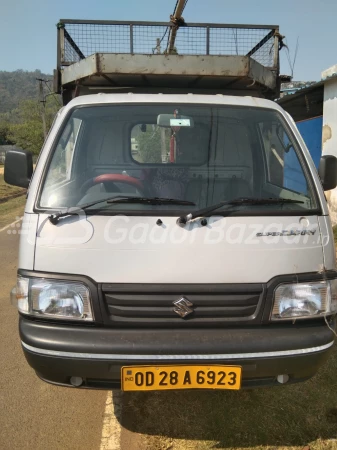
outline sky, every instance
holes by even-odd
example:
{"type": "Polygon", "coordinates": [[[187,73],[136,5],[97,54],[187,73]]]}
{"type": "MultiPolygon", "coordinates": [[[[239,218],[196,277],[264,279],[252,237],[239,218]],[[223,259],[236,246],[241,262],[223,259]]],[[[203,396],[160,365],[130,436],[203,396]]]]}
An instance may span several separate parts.
{"type": "MultiPolygon", "coordinates": [[[[56,65],[56,24],[59,19],[88,19],[150,21],[168,21],[177,0],[56,0],[0,0],[0,70],[11,71],[19,69],[30,70],[40,69],[44,73],[51,74],[56,65]]],[[[337,63],[337,0],[230,0],[189,0],[183,15],[185,22],[243,23],[280,25],[280,34],[285,35],[292,59],[295,52],[297,38],[300,40],[294,73],[294,80],[320,80],[322,71],[337,63]]],[[[290,74],[290,67],[285,54],[286,50],[282,50],[281,63],[281,74],[290,74]]]]}

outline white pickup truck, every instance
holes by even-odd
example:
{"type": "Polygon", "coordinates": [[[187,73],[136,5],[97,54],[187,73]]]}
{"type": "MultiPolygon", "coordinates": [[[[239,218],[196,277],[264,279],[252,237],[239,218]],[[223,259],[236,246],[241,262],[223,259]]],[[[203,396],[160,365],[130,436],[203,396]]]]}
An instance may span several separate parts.
{"type": "MultiPolygon", "coordinates": [[[[276,93],[278,80],[274,72],[251,58],[255,55],[231,56],[204,55],[209,71],[196,64],[196,56],[166,55],[102,54],[84,55],[82,59],[59,69],[64,100],[75,97],[61,109],[45,142],[33,175],[31,154],[18,150],[8,152],[5,164],[6,183],[29,188],[20,244],[18,280],[12,296],[18,307],[22,347],[28,362],[43,380],[60,385],[90,388],[121,388],[128,391],[170,389],[233,389],[298,382],[313,376],[326,359],[334,343],[337,307],[337,276],[333,236],[323,189],[336,187],[337,165],[334,156],[325,156],[320,163],[320,178],[292,118],[273,101],[256,97],[261,90],[272,97],[276,93]],[[175,70],[195,72],[166,75],[172,92],[160,93],[160,61],[175,70]],[[229,84],[232,77],[233,95],[210,95],[211,85],[229,84]],[[246,91],[251,96],[240,96],[233,86],[237,83],[244,87],[253,70],[255,74],[246,91]],[[134,93],[138,88],[123,90],[128,81],[137,85],[137,77],[143,80],[144,93],[134,93]],[[234,73],[215,74],[222,57],[234,73]],[[249,65],[245,75],[233,69],[240,61],[249,65]],[[140,76],[141,56],[151,61],[140,76]],[[88,95],[102,78],[101,93],[88,95]],[[130,73],[119,72],[126,59],[130,73]],[[198,82],[209,92],[199,92],[198,82]],[[112,86],[118,92],[108,93],[112,86]]],[[[63,21],[59,27],[60,49],[71,46],[75,53],[80,49],[70,34],[75,21],[63,21]]],[[[270,38],[274,46],[277,34],[273,33],[270,38]]]]}

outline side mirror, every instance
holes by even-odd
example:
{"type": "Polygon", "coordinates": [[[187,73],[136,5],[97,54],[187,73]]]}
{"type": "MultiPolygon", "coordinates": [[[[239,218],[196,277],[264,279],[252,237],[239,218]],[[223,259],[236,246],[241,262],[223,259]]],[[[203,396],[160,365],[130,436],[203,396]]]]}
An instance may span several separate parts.
{"type": "Polygon", "coordinates": [[[5,182],[11,185],[28,188],[33,171],[33,164],[32,153],[27,151],[21,150],[11,150],[6,153],[4,169],[4,178],[5,182]]]}
{"type": "Polygon", "coordinates": [[[332,155],[325,155],[321,157],[318,171],[322,184],[324,191],[327,191],[333,189],[337,186],[337,158],[332,155]]]}

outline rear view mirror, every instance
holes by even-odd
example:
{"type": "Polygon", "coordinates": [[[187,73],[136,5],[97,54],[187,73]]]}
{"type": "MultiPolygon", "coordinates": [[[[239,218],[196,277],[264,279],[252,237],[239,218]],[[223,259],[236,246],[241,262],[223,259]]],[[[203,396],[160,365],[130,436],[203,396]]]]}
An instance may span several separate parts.
{"type": "Polygon", "coordinates": [[[33,166],[32,153],[22,150],[11,150],[6,153],[4,169],[4,178],[5,182],[11,185],[28,188],[33,171],[33,166]]]}
{"type": "Polygon", "coordinates": [[[321,157],[318,171],[322,184],[324,191],[327,191],[335,188],[337,184],[337,158],[332,155],[325,155],[321,157]]]}
{"type": "Polygon", "coordinates": [[[157,125],[160,127],[164,127],[168,128],[173,127],[192,127],[194,126],[194,122],[192,117],[187,116],[179,115],[179,117],[175,117],[175,115],[171,114],[160,114],[157,118],[157,125]]]}

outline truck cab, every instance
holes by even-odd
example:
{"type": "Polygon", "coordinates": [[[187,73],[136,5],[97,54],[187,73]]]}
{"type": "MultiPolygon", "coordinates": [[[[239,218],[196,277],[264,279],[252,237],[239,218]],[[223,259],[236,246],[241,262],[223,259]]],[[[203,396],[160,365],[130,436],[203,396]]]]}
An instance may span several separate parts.
{"type": "MultiPolygon", "coordinates": [[[[173,92],[160,93],[147,85],[144,92],[109,92],[105,84],[97,95],[88,93],[105,70],[123,81],[115,65],[124,60],[117,54],[112,74],[112,55],[96,54],[62,69],[65,98],[74,97],[61,109],[45,142],[33,175],[30,154],[22,151],[11,152],[6,156],[5,181],[29,188],[20,243],[18,282],[11,295],[20,312],[19,324],[22,347],[28,362],[42,380],[60,385],[91,388],[121,388],[128,391],[164,389],[231,389],[282,384],[306,380],[314,375],[327,358],[334,343],[337,307],[337,275],[332,231],[323,188],[330,189],[336,185],[337,166],[335,157],[324,157],[318,174],[293,120],[279,105],[252,92],[247,96],[218,93],[183,92],[184,76],[169,75],[178,85],[173,92]],[[89,76],[92,60],[106,62],[102,72],[89,76]],[[75,94],[71,79],[80,73],[85,74],[75,94]]],[[[278,84],[272,73],[253,85],[260,91],[264,79],[270,80],[263,91],[271,93],[278,84]]],[[[205,86],[211,90],[211,78],[224,76],[203,72],[205,86]]],[[[169,64],[175,55],[154,55],[169,64]]],[[[69,46],[66,25],[58,29],[69,46]]],[[[139,54],[134,64],[145,64],[139,54]]],[[[159,73],[149,75],[153,85],[159,73]]],[[[209,54],[209,64],[219,64],[209,54]]],[[[187,56],[187,64],[191,65],[194,56],[187,56]]],[[[241,78],[231,84],[246,82],[241,78]]]]}

